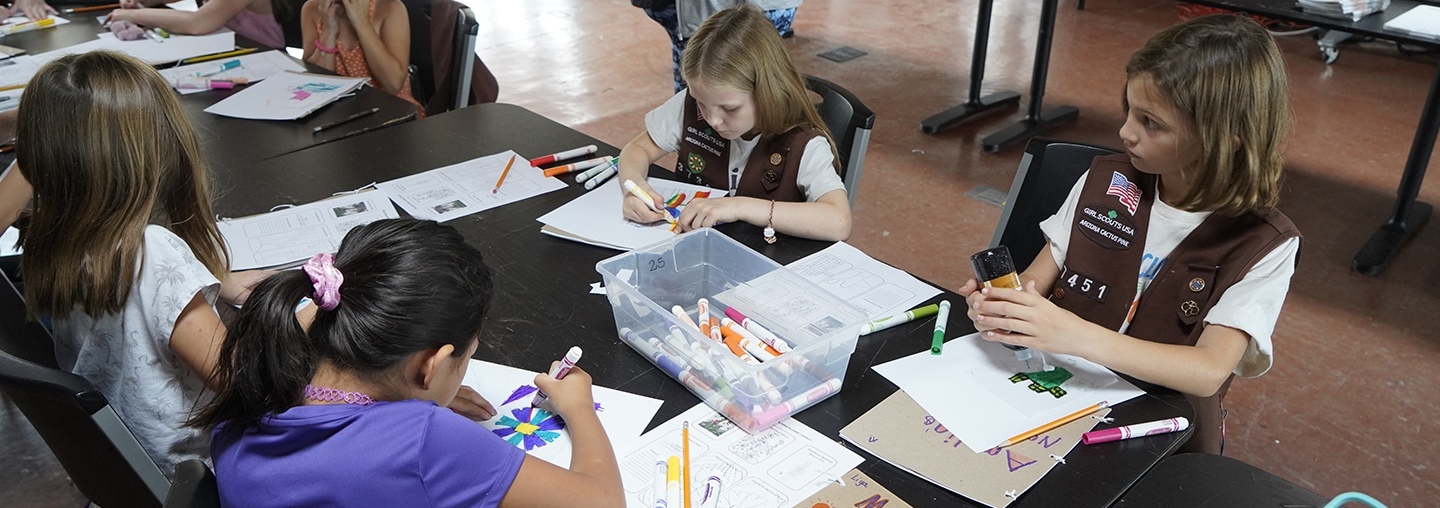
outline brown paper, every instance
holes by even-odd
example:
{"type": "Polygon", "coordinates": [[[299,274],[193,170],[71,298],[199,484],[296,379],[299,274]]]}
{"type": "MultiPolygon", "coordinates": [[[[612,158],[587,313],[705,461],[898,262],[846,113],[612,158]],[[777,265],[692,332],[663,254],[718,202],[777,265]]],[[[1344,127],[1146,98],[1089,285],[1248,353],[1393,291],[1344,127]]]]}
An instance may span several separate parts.
{"type": "Polygon", "coordinates": [[[1081,435],[1094,427],[1110,410],[1105,409],[1013,446],[974,453],[901,389],[840,431],[842,438],[886,461],[949,490],[994,508],[1006,507],[1059,463],[1050,456],[1063,457],[1080,442],[1081,435]]]}
{"type": "Polygon", "coordinates": [[[900,499],[881,485],[857,469],[852,469],[843,476],[844,484],[833,483],[803,502],[796,504],[794,508],[912,508],[912,506],[900,499]]]}

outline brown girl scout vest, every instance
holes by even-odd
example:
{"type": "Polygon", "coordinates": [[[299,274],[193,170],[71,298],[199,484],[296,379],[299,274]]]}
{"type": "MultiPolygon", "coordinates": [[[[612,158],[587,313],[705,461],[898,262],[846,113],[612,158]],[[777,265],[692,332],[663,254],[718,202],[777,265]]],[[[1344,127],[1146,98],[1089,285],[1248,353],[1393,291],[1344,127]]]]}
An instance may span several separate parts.
{"type": "MultiPolygon", "coordinates": [[[[796,184],[800,160],[806,144],[820,132],[804,127],[796,127],[780,135],[762,136],[750,155],[735,186],[735,195],[786,202],[803,202],[807,200],[796,184]]],[[[731,189],[729,162],[730,158],[729,141],[719,136],[701,116],[695,100],[687,94],[685,98],[683,129],[677,153],[678,158],[676,172],[685,180],[695,184],[723,190],[731,189]]]]}
{"type": "MultiPolygon", "coordinates": [[[[1097,157],[1093,162],[1078,201],[1065,262],[1049,300],[1091,322],[1116,330],[1124,323],[1136,292],[1157,177],[1136,170],[1125,155],[1097,157]]],[[[1169,344],[1195,346],[1202,331],[1204,318],[1226,289],[1241,279],[1261,258],[1287,239],[1300,235],[1289,219],[1274,209],[1262,212],[1248,212],[1235,218],[1212,213],[1173,249],[1167,261],[1140,299],[1127,334],[1136,338],[1169,344]]],[[[1223,410],[1220,403],[1233,378],[1233,373],[1214,396],[1206,397],[1186,396],[1196,410],[1195,433],[1181,450],[1220,454],[1223,446],[1223,410]]]]}

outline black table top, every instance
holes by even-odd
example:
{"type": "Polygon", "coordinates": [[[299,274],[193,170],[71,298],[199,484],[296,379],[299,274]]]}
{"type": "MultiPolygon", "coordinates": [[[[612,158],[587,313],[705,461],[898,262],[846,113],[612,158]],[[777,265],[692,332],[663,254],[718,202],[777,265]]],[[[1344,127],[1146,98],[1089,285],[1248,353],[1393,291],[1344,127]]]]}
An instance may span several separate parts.
{"type": "MultiPolygon", "coordinates": [[[[587,294],[589,284],[600,280],[594,264],[619,252],[542,235],[536,218],[582,194],[570,175],[567,188],[449,222],[482,251],[496,272],[496,295],[476,358],[536,371],[544,370],[574,344],[586,349],[585,367],[597,384],[666,401],[651,424],[666,421],[700,401],[618,338],[611,309],[605,297],[587,294]]],[[[230,174],[215,174],[218,214],[234,217],[260,213],[279,203],[306,203],[363,186],[512,149],[524,157],[535,157],[589,144],[600,145],[599,155],[618,154],[618,149],[514,105],[483,104],[263,161],[230,174]]],[[[1075,448],[1066,461],[1018,500],[1016,506],[1108,506],[1149,468],[1177,448],[1188,434],[1174,434],[1075,448]]],[[[862,337],[851,360],[842,392],[797,415],[799,420],[838,441],[839,430],[897,390],[869,367],[928,348],[932,325],[922,321],[862,337]]],[[[965,499],[860,452],[867,460],[859,467],[909,503],[921,506],[969,504],[965,499]]],[[[1116,424],[1129,424],[1179,416],[1193,418],[1193,410],[1181,394],[1162,390],[1115,407],[1116,424]]],[[[784,237],[775,245],[764,244],[759,227],[730,223],[719,230],[780,263],[788,263],[827,247],[829,243],[784,237]]],[[[950,318],[954,335],[973,330],[962,314],[950,318]]],[[[949,291],[939,298],[961,299],[949,291]]]]}
{"type": "MultiPolygon", "coordinates": [[[[179,102],[198,131],[208,163],[220,171],[238,170],[246,164],[325,143],[363,128],[378,126],[387,121],[416,113],[414,106],[392,95],[371,87],[362,87],[354,96],[340,99],[299,120],[289,121],[255,120],[240,119],[205,113],[204,109],[240,90],[217,90],[179,96],[179,102]],[[379,112],[315,134],[312,128],[329,122],[346,118],[355,113],[379,107],[379,112]]],[[[64,25],[12,35],[0,39],[0,44],[22,48],[34,55],[94,40],[97,34],[108,31],[97,20],[109,11],[91,11],[64,16],[72,22],[64,25]]],[[[237,35],[237,44],[243,47],[259,46],[237,35]]],[[[317,67],[306,65],[311,72],[331,73],[317,67]]]]}
{"type": "Polygon", "coordinates": [[[1320,508],[1330,500],[1251,465],[1229,457],[1194,453],[1170,456],[1163,460],[1129,492],[1123,496],[1117,506],[1133,507],[1208,508],[1237,507],[1268,508],[1320,508]]]}
{"type": "Polygon", "coordinates": [[[1328,17],[1301,11],[1296,0],[1185,0],[1191,3],[1235,11],[1251,13],[1277,19],[1316,26],[1326,29],[1337,30],[1380,39],[1435,48],[1440,48],[1440,40],[1426,38],[1399,32],[1386,30],[1382,27],[1386,22],[1407,12],[1414,7],[1428,3],[1414,0],[1392,0],[1389,6],[1383,11],[1364,17],[1357,21],[1346,19],[1328,17]]]}

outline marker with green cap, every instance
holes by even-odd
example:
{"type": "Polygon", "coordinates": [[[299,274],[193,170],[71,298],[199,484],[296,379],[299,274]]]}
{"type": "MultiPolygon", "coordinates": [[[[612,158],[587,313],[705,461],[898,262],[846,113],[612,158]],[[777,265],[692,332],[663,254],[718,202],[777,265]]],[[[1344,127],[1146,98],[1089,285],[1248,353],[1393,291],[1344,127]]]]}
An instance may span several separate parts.
{"type": "Polygon", "coordinates": [[[935,327],[933,334],[931,351],[932,355],[940,355],[942,352],[946,326],[951,305],[948,300],[942,300],[939,304],[935,327]]]}
{"type": "Polygon", "coordinates": [[[862,325],[860,331],[860,335],[866,335],[883,330],[918,319],[934,315],[938,312],[938,304],[932,304],[894,315],[885,317],[868,322],[862,325]]]}

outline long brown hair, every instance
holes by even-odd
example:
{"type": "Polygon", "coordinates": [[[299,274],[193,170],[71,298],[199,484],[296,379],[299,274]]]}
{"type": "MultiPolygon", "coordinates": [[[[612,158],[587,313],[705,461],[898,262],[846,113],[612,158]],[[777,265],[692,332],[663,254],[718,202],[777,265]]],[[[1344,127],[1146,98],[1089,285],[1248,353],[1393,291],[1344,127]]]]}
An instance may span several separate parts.
{"type": "Polygon", "coordinates": [[[30,224],[20,239],[26,253],[21,262],[30,313],[63,316],[75,308],[94,317],[119,312],[130,295],[139,264],[143,262],[143,230],[149,223],[163,226],[181,238],[209,271],[222,279],[228,270],[228,259],[215,223],[207,187],[206,169],[194,129],[166,81],[151,67],[129,56],[106,51],[65,56],[42,67],[30,81],[19,108],[16,141],[17,165],[34,189],[30,224]]]}
{"type": "Polygon", "coordinates": [[[839,167],[840,159],[834,138],[820,117],[798,72],[771,21],[752,5],[745,4],[718,11],[703,22],[686,45],[680,71],[687,82],[698,80],[708,84],[724,85],[753,95],[756,104],[757,126],[762,135],[782,134],[798,126],[807,126],[820,132],[830,143],[835,166],[839,167]]]}
{"type": "Polygon", "coordinates": [[[1196,18],[1171,27],[1152,37],[1143,48],[1134,54],[1127,65],[1127,79],[1149,76],[1176,110],[1193,122],[1201,152],[1195,167],[1181,168],[1193,185],[1177,206],[1191,211],[1210,210],[1233,216],[1245,211],[1272,208],[1278,201],[1283,162],[1283,144],[1292,122],[1284,63],[1272,36],[1256,22],[1244,16],[1218,14],[1196,18]]]}

